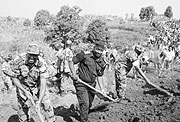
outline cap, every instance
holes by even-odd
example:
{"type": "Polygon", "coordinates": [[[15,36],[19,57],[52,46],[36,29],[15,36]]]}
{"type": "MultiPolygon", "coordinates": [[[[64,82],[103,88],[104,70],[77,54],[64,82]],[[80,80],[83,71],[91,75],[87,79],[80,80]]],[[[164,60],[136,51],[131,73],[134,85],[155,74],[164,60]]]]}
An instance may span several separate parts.
{"type": "Polygon", "coordinates": [[[39,47],[37,44],[29,44],[28,47],[27,52],[28,54],[32,54],[39,55],[40,52],[39,47]]]}
{"type": "Polygon", "coordinates": [[[101,41],[96,41],[95,44],[95,46],[98,46],[102,48],[103,50],[105,47],[105,42],[101,41]]]}

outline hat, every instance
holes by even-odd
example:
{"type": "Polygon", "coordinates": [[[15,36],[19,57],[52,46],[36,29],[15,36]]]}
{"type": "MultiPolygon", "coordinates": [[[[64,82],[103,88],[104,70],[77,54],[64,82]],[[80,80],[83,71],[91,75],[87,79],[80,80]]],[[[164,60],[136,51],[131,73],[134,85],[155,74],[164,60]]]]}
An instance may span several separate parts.
{"type": "Polygon", "coordinates": [[[95,46],[98,46],[102,48],[103,50],[105,47],[105,42],[101,41],[96,41],[95,44],[95,46]]]}
{"type": "Polygon", "coordinates": [[[29,44],[28,47],[27,52],[28,54],[32,54],[39,55],[40,52],[39,47],[37,44],[29,44]]]}

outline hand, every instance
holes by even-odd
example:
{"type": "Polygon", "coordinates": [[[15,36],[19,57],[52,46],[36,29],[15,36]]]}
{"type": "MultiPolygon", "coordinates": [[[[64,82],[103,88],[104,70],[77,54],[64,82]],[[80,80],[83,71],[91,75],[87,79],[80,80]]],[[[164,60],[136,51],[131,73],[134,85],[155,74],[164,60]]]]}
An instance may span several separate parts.
{"type": "Polygon", "coordinates": [[[75,74],[74,73],[71,77],[73,81],[76,81],[74,82],[78,81],[78,76],[75,74]]]}
{"type": "Polygon", "coordinates": [[[133,66],[139,66],[140,65],[140,61],[138,60],[137,60],[133,62],[133,66]]]}
{"type": "Polygon", "coordinates": [[[26,91],[25,94],[28,99],[32,99],[32,96],[30,92],[28,91],[26,91]]]}
{"type": "Polygon", "coordinates": [[[23,72],[21,73],[23,77],[27,77],[28,76],[28,72],[23,72]]]}
{"type": "Polygon", "coordinates": [[[38,111],[40,111],[41,106],[41,102],[39,100],[36,102],[36,106],[35,106],[38,111]]]}

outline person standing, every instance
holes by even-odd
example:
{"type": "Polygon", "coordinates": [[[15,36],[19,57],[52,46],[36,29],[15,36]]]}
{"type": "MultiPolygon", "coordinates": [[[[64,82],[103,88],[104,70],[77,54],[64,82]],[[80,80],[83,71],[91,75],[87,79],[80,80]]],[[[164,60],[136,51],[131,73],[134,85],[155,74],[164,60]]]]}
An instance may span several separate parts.
{"type": "Polygon", "coordinates": [[[89,54],[85,54],[83,51],[79,53],[75,56],[73,57],[72,61],[69,62],[69,66],[72,74],[72,78],[74,82],[74,85],[76,90],[77,98],[79,103],[80,109],[80,114],[81,122],[87,122],[88,120],[88,114],[94,98],[95,97],[95,93],[89,88],[83,84],[77,81],[80,79],[85,82],[94,87],[96,86],[96,79],[97,77],[99,82],[102,81],[102,77],[98,77],[103,75],[106,65],[106,64],[102,56],[102,53],[104,50],[105,43],[101,41],[97,41],[96,43],[95,41],[95,45],[93,49],[89,54]],[[78,64],[78,67],[77,74],[74,67],[74,64],[78,64]]]}

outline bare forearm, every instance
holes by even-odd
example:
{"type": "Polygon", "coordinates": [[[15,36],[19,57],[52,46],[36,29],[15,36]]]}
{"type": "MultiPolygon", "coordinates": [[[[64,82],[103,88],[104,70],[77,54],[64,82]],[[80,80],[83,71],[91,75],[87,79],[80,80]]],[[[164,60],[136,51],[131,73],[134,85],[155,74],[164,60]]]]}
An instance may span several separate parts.
{"type": "Polygon", "coordinates": [[[71,61],[69,61],[69,67],[70,69],[72,74],[75,75],[76,73],[74,65],[75,64],[71,61]]]}
{"type": "Polygon", "coordinates": [[[105,89],[104,88],[103,79],[102,75],[101,77],[97,77],[97,81],[101,90],[105,89]]]}
{"type": "Polygon", "coordinates": [[[25,89],[24,88],[21,84],[19,80],[16,78],[12,78],[12,80],[15,86],[21,90],[25,93],[25,92],[29,92],[25,89]]]}
{"type": "Polygon", "coordinates": [[[42,78],[40,82],[40,88],[39,101],[42,101],[42,99],[45,93],[46,87],[46,79],[44,78],[42,78]]]}

